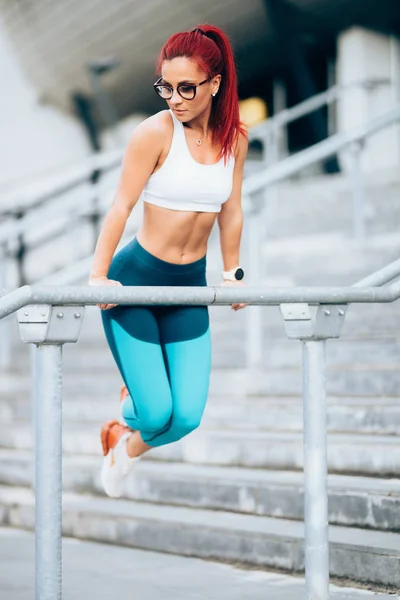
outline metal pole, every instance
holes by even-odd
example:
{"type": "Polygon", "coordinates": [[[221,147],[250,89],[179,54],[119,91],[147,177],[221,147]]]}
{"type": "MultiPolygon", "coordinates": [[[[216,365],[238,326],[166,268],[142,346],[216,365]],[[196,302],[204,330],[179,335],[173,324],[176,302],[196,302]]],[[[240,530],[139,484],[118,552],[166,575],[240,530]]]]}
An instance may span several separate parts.
{"type": "MultiPolygon", "coordinates": [[[[10,316],[0,320],[0,371],[8,369],[11,365],[12,335],[11,315],[10,316]]],[[[9,260],[5,250],[0,254],[0,294],[3,289],[4,293],[5,293],[8,287],[9,279],[8,275],[9,273],[9,260]]]]}
{"type": "MultiPolygon", "coordinates": [[[[277,115],[286,109],[287,102],[286,95],[286,88],[284,80],[280,78],[274,78],[272,91],[273,97],[273,105],[274,115],[277,115]]],[[[281,123],[275,127],[275,151],[274,162],[276,162],[288,155],[288,142],[287,125],[281,123]]]]}
{"type": "Polygon", "coordinates": [[[305,559],[306,581],[306,600],[329,600],[329,552],[328,529],[327,451],[326,385],[326,376],[325,372],[326,360],[326,343],[324,339],[315,341],[303,341],[303,384],[304,406],[304,488],[305,518],[305,559]]]}
{"type": "MultiPolygon", "coordinates": [[[[328,137],[335,134],[337,131],[337,103],[331,102],[326,102],[327,111],[328,117],[327,121],[328,129],[328,137]]],[[[335,66],[335,62],[332,58],[328,58],[327,63],[327,70],[328,90],[333,89],[335,85],[336,81],[335,66]]],[[[338,94],[337,100],[340,100],[340,94],[338,94]]]]}
{"type": "Polygon", "coordinates": [[[361,165],[361,154],[363,147],[362,142],[355,142],[351,148],[352,158],[353,162],[351,175],[353,192],[353,231],[355,240],[360,244],[364,244],[366,236],[365,215],[365,191],[364,180],[361,165]]]}
{"type": "Polygon", "coordinates": [[[62,346],[58,344],[45,345],[40,343],[37,352],[36,372],[37,377],[36,420],[35,485],[36,507],[35,544],[36,600],[61,600],[61,544],[62,522],[62,379],[62,346]]]}
{"type": "MultiPolygon", "coordinates": [[[[247,306],[247,340],[247,365],[251,373],[261,368],[263,361],[263,311],[261,306],[247,306]]],[[[260,256],[261,250],[261,216],[254,208],[247,221],[249,225],[248,236],[248,251],[249,281],[251,285],[256,285],[260,283],[262,261],[260,256]]]]}
{"type": "Polygon", "coordinates": [[[31,460],[31,485],[33,490],[35,490],[35,471],[36,459],[35,461],[36,453],[36,427],[37,411],[36,404],[40,404],[40,397],[38,387],[38,371],[37,367],[38,353],[38,346],[32,342],[29,346],[30,355],[29,353],[30,362],[31,384],[30,397],[31,415],[32,445],[33,448],[31,460]]]}

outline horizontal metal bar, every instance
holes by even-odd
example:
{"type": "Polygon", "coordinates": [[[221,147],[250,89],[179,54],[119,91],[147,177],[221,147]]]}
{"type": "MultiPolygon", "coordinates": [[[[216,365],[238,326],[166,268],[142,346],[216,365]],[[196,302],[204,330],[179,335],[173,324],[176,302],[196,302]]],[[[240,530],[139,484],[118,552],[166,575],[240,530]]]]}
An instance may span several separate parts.
{"type": "Polygon", "coordinates": [[[4,192],[0,194],[0,204],[4,210],[28,209],[36,207],[49,200],[53,200],[56,196],[74,189],[83,183],[87,183],[92,173],[97,170],[107,171],[119,166],[123,155],[123,149],[117,149],[98,154],[92,155],[84,162],[65,169],[64,173],[53,176],[49,175],[41,184],[37,181],[34,186],[31,182],[14,190],[4,192]]]}
{"type": "Polygon", "coordinates": [[[296,105],[280,112],[270,119],[275,125],[282,126],[286,125],[326,105],[334,102],[340,98],[344,93],[352,89],[363,88],[367,88],[371,86],[381,85],[384,83],[390,83],[390,79],[376,79],[372,78],[353,82],[345,85],[336,85],[299,103],[296,105]]]}
{"type": "MultiPolygon", "coordinates": [[[[92,185],[88,184],[87,190],[76,198],[69,198],[66,204],[61,207],[57,204],[40,208],[40,212],[35,211],[38,206],[31,206],[29,211],[20,219],[5,223],[0,226],[0,245],[15,238],[19,235],[23,235],[29,238],[33,237],[32,246],[37,245],[37,237],[39,240],[39,244],[42,239],[46,239],[46,232],[39,232],[37,235],[37,227],[38,217],[44,223],[46,223],[51,232],[58,227],[65,227],[65,221],[70,221],[80,217],[88,211],[90,206],[96,198],[95,193],[97,192],[92,185]],[[64,218],[64,223],[60,225],[57,222],[60,218],[64,218]],[[56,225],[52,224],[54,218],[56,221],[56,225]]],[[[57,199],[54,196],[53,200],[57,199]]]]}
{"type": "Polygon", "coordinates": [[[286,125],[320,108],[337,100],[345,88],[344,86],[334,86],[329,89],[303,101],[292,107],[282,110],[275,115],[249,129],[249,140],[262,139],[270,128],[281,127],[286,125]]]}
{"type": "Polygon", "coordinates": [[[279,112],[276,116],[272,117],[273,124],[280,126],[286,125],[293,121],[298,119],[320,108],[337,100],[346,88],[343,86],[334,86],[329,89],[314,96],[292,107],[279,112]]]}
{"type": "Polygon", "coordinates": [[[351,131],[347,132],[339,133],[300,152],[299,153],[284,159],[277,164],[265,170],[259,172],[252,175],[243,182],[243,194],[250,194],[258,191],[264,188],[300,171],[305,168],[333,155],[354,143],[356,141],[362,140],[391,125],[400,120],[400,103],[384,115],[351,131]]]}
{"type": "Polygon", "coordinates": [[[273,288],[262,286],[255,287],[217,286],[205,287],[131,286],[71,286],[67,287],[55,286],[24,286],[0,298],[0,319],[29,304],[37,304],[94,305],[98,303],[115,303],[125,305],[226,305],[243,302],[251,305],[279,305],[283,303],[339,304],[358,303],[392,302],[400,298],[400,283],[386,288],[372,287],[315,287],[273,288]]]}
{"type": "Polygon", "coordinates": [[[346,85],[336,85],[301,102],[292,107],[284,109],[266,120],[254,126],[249,129],[249,140],[261,139],[265,136],[269,128],[280,127],[285,126],[294,121],[338,100],[343,93],[351,89],[364,88],[374,85],[391,82],[387,79],[372,79],[368,80],[356,81],[346,85]]]}
{"type": "Polygon", "coordinates": [[[380,286],[387,283],[400,276],[400,259],[398,259],[366,277],[354,284],[354,287],[376,286],[380,286]]]}

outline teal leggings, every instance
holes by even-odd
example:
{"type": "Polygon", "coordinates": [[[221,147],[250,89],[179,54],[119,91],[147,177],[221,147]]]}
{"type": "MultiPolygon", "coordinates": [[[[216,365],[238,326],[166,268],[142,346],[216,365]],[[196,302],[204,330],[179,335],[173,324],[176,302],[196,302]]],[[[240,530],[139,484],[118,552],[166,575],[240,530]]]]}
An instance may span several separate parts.
{"type": "MultiPolygon", "coordinates": [[[[154,447],[177,441],[198,427],[201,421],[208,394],[211,363],[211,349],[208,308],[204,306],[125,306],[121,305],[101,312],[105,332],[110,348],[129,393],[122,407],[124,419],[132,429],[140,431],[143,441],[154,447]]],[[[206,286],[206,257],[194,262],[183,265],[166,262],[150,254],[135,239],[114,256],[107,276],[128,286],[206,286]]]]}

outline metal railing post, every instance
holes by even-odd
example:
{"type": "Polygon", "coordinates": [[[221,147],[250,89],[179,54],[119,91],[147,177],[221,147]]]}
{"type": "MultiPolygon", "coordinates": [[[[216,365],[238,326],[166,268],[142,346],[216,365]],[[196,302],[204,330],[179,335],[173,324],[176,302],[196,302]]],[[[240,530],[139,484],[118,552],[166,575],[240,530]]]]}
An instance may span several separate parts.
{"type": "Polygon", "coordinates": [[[31,479],[31,485],[33,490],[35,490],[35,470],[36,462],[35,458],[36,454],[36,403],[40,401],[40,398],[38,390],[38,375],[37,377],[38,370],[37,366],[38,354],[38,346],[34,344],[29,344],[30,373],[32,385],[30,392],[31,416],[32,447],[31,479]]]}
{"type": "Polygon", "coordinates": [[[354,239],[360,244],[364,244],[366,237],[365,210],[365,193],[364,178],[361,165],[361,156],[363,148],[363,144],[361,140],[353,143],[350,148],[352,157],[352,163],[351,178],[353,197],[353,231],[354,239]]]}
{"type": "Polygon", "coordinates": [[[330,338],[339,338],[347,309],[346,305],[319,305],[313,315],[308,304],[304,303],[280,305],[287,335],[290,339],[298,339],[302,342],[303,354],[303,381],[304,461],[304,503],[306,600],[329,600],[329,562],[327,462],[327,419],[326,396],[326,340],[330,338]]]}
{"type": "Polygon", "coordinates": [[[61,600],[61,550],[62,528],[62,344],[39,344],[37,352],[37,380],[35,406],[35,441],[35,528],[36,532],[35,543],[36,562],[35,567],[35,600],[61,600]]]}
{"type": "MultiPolygon", "coordinates": [[[[0,371],[8,369],[11,365],[12,335],[11,315],[5,318],[0,320],[0,371]]],[[[2,290],[6,291],[9,286],[9,260],[6,248],[0,252],[0,295],[2,290]]]]}
{"type": "MultiPolygon", "coordinates": [[[[249,370],[250,378],[261,369],[263,361],[263,306],[255,305],[247,307],[246,351],[247,361],[247,367],[249,370]]],[[[261,277],[262,264],[261,249],[262,227],[261,215],[253,204],[251,212],[248,216],[248,278],[250,285],[258,285],[261,277]]]]}
{"type": "Polygon", "coordinates": [[[329,596],[329,552],[328,529],[327,450],[326,378],[326,344],[325,340],[302,341],[303,353],[304,447],[304,493],[306,600],[327,600],[329,596]]]}
{"type": "Polygon", "coordinates": [[[35,462],[34,479],[35,501],[35,600],[61,600],[61,574],[62,570],[61,553],[62,527],[62,344],[70,342],[74,342],[78,339],[85,309],[83,305],[73,306],[29,305],[17,311],[20,335],[23,342],[35,344],[38,348],[31,352],[32,373],[35,378],[32,382],[34,401],[34,450],[35,462]]]}

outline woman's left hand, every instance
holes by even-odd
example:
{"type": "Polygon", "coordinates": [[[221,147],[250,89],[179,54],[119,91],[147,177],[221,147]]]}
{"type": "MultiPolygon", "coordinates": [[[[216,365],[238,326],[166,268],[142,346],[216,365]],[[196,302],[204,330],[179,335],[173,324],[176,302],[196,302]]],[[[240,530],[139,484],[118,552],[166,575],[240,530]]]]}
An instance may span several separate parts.
{"type": "MultiPolygon", "coordinates": [[[[232,286],[237,287],[242,286],[246,286],[246,284],[239,280],[235,281],[224,280],[221,284],[221,286],[232,286]]],[[[232,304],[231,308],[236,311],[243,308],[247,306],[247,304],[243,303],[234,303],[236,304],[232,304]]]]}

